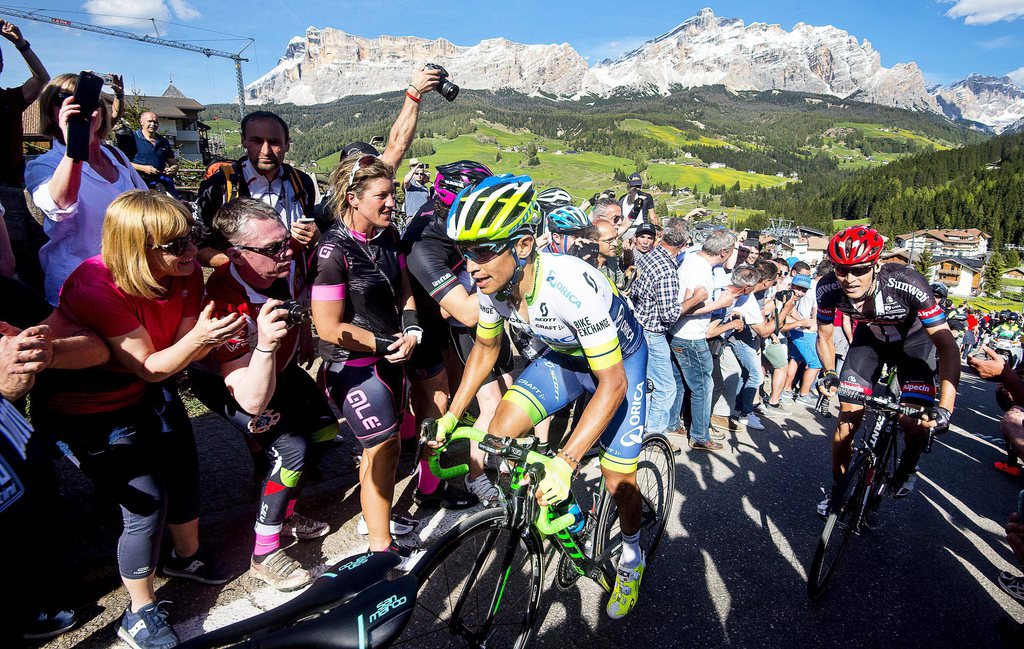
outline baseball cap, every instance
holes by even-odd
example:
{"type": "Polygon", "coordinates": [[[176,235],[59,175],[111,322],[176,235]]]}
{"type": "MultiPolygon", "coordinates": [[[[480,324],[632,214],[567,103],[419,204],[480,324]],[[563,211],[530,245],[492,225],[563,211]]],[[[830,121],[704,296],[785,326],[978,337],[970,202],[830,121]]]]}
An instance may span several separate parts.
{"type": "Polygon", "coordinates": [[[343,154],[342,159],[355,155],[368,155],[379,156],[380,152],[375,147],[368,143],[360,141],[356,141],[348,144],[343,148],[343,154]]]}
{"type": "Polygon", "coordinates": [[[634,173],[627,177],[627,185],[631,187],[642,187],[642,178],[638,173],[634,173]]]}
{"type": "Polygon", "coordinates": [[[410,168],[414,168],[418,166],[419,166],[420,162],[417,158],[414,158],[410,159],[409,164],[410,168]]]}
{"type": "Polygon", "coordinates": [[[812,283],[811,276],[804,274],[800,274],[793,277],[792,282],[792,287],[799,287],[809,289],[812,283]]]}
{"type": "Polygon", "coordinates": [[[644,223],[637,228],[634,236],[637,237],[645,235],[656,237],[657,233],[655,226],[649,223],[644,223]]]}

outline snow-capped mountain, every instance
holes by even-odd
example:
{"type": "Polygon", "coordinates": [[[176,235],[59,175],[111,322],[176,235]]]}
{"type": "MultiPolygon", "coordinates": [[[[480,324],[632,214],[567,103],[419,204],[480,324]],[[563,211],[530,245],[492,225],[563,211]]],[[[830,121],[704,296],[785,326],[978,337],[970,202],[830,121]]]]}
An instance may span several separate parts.
{"type": "Polygon", "coordinates": [[[927,91],[920,71],[913,62],[888,68],[881,67],[880,56],[866,40],[861,42],[846,32],[831,26],[818,27],[799,23],[791,31],[763,23],[744,24],[743,20],[717,17],[711,9],[703,9],[694,17],[611,63],[602,63],[591,69],[584,83],[583,93],[604,94],[617,87],[652,88],[665,95],[675,83],[687,87],[721,84],[736,90],[789,90],[833,95],[904,108],[939,111],[937,104],[927,91]]]}
{"type": "Polygon", "coordinates": [[[304,37],[293,38],[276,68],[246,87],[247,99],[257,103],[288,102],[302,105],[329,102],[344,96],[360,94],[373,94],[406,88],[415,67],[430,62],[441,64],[451,72],[452,81],[463,87],[482,89],[508,88],[527,94],[546,93],[569,97],[577,92],[588,67],[584,59],[569,45],[526,45],[499,38],[485,40],[472,47],[457,46],[444,39],[384,36],[374,39],[360,37],[335,29],[309,27],[304,37]]]}
{"type": "Polygon", "coordinates": [[[430,61],[446,66],[456,84],[466,88],[493,90],[508,88],[527,94],[577,98],[590,95],[606,96],[621,90],[668,94],[674,86],[690,87],[721,84],[735,90],[784,90],[824,94],[913,110],[926,110],[987,125],[998,131],[1024,116],[1024,93],[1007,79],[976,76],[929,92],[915,62],[901,63],[886,69],[871,44],[833,26],[795,25],[791,31],[764,23],[745,24],[741,19],[718,17],[707,7],[680,25],[614,61],[603,61],[591,68],[571,45],[527,45],[499,38],[485,40],[469,48],[442,39],[385,36],[369,39],[331,28],[308,28],[304,36],[293,38],[276,67],[247,87],[247,99],[255,103],[319,104],[353,94],[371,94],[404,89],[414,68],[430,61]]]}
{"type": "Polygon", "coordinates": [[[945,115],[955,119],[963,119],[981,123],[991,127],[997,134],[1024,118],[1024,90],[1017,86],[1007,77],[993,77],[974,74],[951,85],[932,89],[945,115]]]}

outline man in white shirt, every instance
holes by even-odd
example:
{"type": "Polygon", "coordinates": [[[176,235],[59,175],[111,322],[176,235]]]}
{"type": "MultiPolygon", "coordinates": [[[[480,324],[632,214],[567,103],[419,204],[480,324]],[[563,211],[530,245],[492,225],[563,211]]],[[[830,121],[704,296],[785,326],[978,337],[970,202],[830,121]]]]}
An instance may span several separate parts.
{"type": "Polygon", "coordinates": [[[693,310],[682,316],[673,329],[672,349],[691,394],[690,448],[713,451],[722,450],[722,445],[710,438],[710,424],[713,384],[712,376],[713,362],[706,338],[712,312],[730,306],[741,292],[728,285],[715,300],[710,298],[715,287],[712,269],[725,263],[733,254],[737,239],[735,234],[727,230],[718,230],[711,233],[704,241],[700,251],[685,257],[678,271],[680,282],[680,303],[700,293],[706,294],[703,302],[698,302],[693,310]]]}

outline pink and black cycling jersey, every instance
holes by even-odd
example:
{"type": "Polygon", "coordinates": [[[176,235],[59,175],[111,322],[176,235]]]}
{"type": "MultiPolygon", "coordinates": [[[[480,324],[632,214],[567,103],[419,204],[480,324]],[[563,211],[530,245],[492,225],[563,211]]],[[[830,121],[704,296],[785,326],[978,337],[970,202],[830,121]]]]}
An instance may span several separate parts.
{"type": "MultiPolygon", "coordinates": [[[[333,228],[321,238],[311,262],[308,276],[313,278],[311,301],[345,301],[342,321],[367,330],[381,337],[391,338],[402,330],[401,319],[402,273],[405,263],[397,230],[392,227],[376,231],[369,239],[340,225],[333,228]]],[[[337,362],[374,359],[372,352],[353,351],[321,340],[319,352],[323,360],[337,362]]]]}
{"type": "Polygon", "coordinates": [[[935,299],[928,283],[922,275],[910,267],[894,263],[882,264],[876,276],[877,287],[873,295],[859,308],[855,307],[842,289],[834,272],[826,274],[817,284],[817,317],[819,324],[832,324],[837,310],[848,315],[872,333],[877,340],[887,342],[903,340],[927,327],[932,327],[946,322],[945,314],[935,299]]]}

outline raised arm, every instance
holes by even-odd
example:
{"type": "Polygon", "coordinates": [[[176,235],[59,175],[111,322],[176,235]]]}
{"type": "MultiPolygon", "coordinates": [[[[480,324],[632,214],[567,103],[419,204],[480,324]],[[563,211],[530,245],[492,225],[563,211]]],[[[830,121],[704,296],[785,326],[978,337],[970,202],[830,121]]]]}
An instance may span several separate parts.
{"type": "Polygon", "coordinates": [[[423,69],[414,74],[408,88],[401,111],[391,129],[386,147],[380,158],[395,169],[400,165],[415,136],[421,100],[423,95],[435,89],[440,79],[440,71],[423,69]]]}

